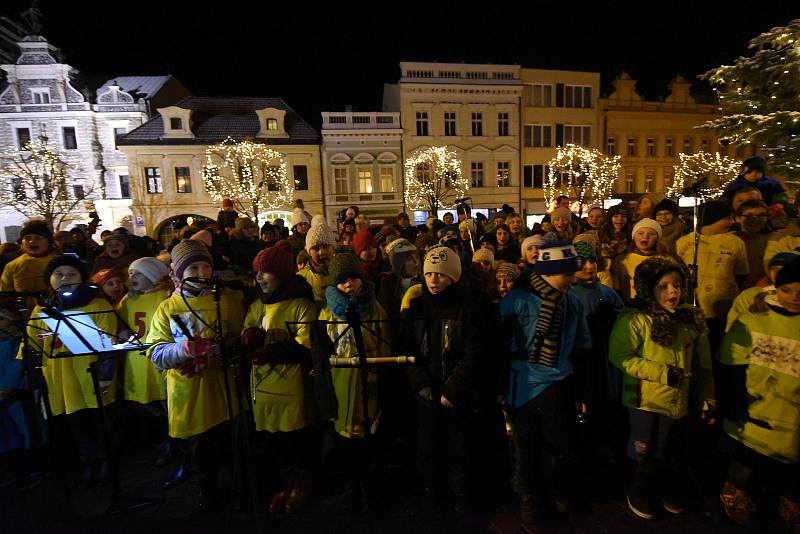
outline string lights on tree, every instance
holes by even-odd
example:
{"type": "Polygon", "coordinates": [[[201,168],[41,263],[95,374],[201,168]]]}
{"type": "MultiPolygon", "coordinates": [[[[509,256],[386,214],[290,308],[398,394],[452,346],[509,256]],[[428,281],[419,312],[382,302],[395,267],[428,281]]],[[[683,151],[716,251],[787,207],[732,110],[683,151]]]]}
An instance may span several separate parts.
{"type": "Polygon", "coordinates": [[[228,138],[221,143],[210,147],[206,150],[206,163],[200,170],[206,191],[217,202],[229,197],[238,211],[257,221],[259,216],[267,211],[284,207],[291,203],[294,195],[294,185],[286,172],[288,167],[284,154],[271,149],[266,145],[248,140],[238,141],[228,138]]]}
{"type": "Polygon", "coordinates": [[[800,18],[783,27],[776,27],[751,40],[749,47],[753,52],[752,56],[739,58],[731,65],[724,65],[705,73],[702,77],[710,82],[719,98],[720,110],[724,116],[699,126],[712,129],[719,135],[720,141],[739,146],[755,146],[765,151],[770,159],[770,167],[775,171],[788,177],[800,177],[800,18]]]}
{"type": "Polygon", "coordinates": [[[470,188],[470,182],[462,173],[462,163],[454,150],[447,147],[436,146],[417,150],[405,162],[405,202],[409,208],[417,210],[428,210],[435,215],[439,209],[448,209],[455,207],[455,199],[464,197],[470,188]]]}
{"type": "Polygon", "coordinates": [[[82,173],[79,167],[68,162],[68,157],[59,149],[49,144],[49,140],[43,132],[40,137],[25,144],[21,150],[8,149],[0,158],[0,202],[15,209],[27,218],[42,218],[56,231],[67,221],[76,218],[76,214],[85,212],[92,208],[92,202],[100,188],[98,177],[82,173]]]}
{"type": "Polygon", "coordinates": [[[741,162],[716,153],[700,152],[693,154],[679,153],[679,163],[674,168],[674,179],[666,194],[668,197],[677,198],[682,197],[685,189],[692,188],[695,197],[701,200],[715,199],[721,197],[728,184],[736,179],[741,162]]]}
{"type": "Polygon", "coordinates": [[[578,215],[582,215],[583,208],[592,204],[603,205],[604,201],[612,196],[615,184],[621,171],[620,156],[608,156],[597,150],[576,145],[570,144],[558,148],[555,157],[548,162],[549,170],[544,186],[545,199],[548,206],[555,206],[555,199],[559,196],[567,196],[571,199],[576,199],[578,215]]]}

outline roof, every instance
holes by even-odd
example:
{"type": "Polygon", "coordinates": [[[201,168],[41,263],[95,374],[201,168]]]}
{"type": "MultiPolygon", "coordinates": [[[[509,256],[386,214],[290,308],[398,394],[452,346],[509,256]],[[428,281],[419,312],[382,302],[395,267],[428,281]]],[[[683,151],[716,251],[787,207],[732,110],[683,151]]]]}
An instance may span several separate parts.
{"type": "Polygon", "coordinates": [[[284,126],[289,138],[274,138],[262,139],[265,143],[278,145],[303,144],[320,144],[320,134],[314,129],[280,98],[246,97],[200,97],[192,96],[181,101],[175,106],[192,110],[192,131],[195,137],[191,139],[161,139],[164,129],[162,117],[158,115],[141,126],[119,138],[119,145],[139,145],[160,144],[169,145],[208,144],[220,142],[229,137],[236,139],[255,139],[260,129],[259,122],[255,110],[267,108],[281,109],[286,111],[284,126]]]}
{"type": "Polygon", "coordinates": [[[170,78],[170,76],[122,76],[113,78],[106,81],[97,90],[98,95],[103,93],[112,85],[118,85],[122,91],[129,93],[135,98],[152,98],[170,78]]]}

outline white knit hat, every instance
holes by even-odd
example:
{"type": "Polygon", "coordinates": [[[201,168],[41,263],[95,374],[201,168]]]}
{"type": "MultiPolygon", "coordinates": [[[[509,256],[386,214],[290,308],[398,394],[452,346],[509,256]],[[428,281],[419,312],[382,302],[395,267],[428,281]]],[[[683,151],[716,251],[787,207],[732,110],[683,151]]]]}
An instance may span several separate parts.
{"type": "Polygon", "coordinates": [[[494,265],[494,253],[489,249],[484,248],[480,248],[473,253],[472,260],[473,263],[477,263],[480,261],[486,261],[494,265]]]}
{"type": "Polygon", "coordinates": [[[450,248],[440,245],[434,245],[425,255],[423,274],[432,273],[440,273],[447,276],[456,282],[460,279],[461,273],[461,262],[457,253],[450,248]]]}
{"type": "Polygon", "coordinates": [[[127,270],[131,271],[138,272],[145,276],[148,280],[154,284],[158,284],[161,280],[169,274],[169,268],[164,262],[152,257],[144,257],[131,262],[127,270]]]}
{"type": "MultiPolygon", "coordinates": [[[[311,226],[306,235],[305,242],[305,248],[307,252],[312,246],[323,244],[324,245],[335,245],[336,241],[336,237],[331,228],[330,228],[322,215],[315,215],[312,219],[311,226]]],[[[293,225],[294,223],[294,216],[293,218],[293,225]]]]}
{"type": "Polygon", "coordinates": [[[537,234],[528,237],[523,240],[521,244],[521,250],[523,253],[531,246],[541,247],[545,242],[542,234],[537,234]]]}
{"type": "Polygon", "coordinates": [[[652,219],[648,218],[644,218],[637,222],[633,228],[631,236],[633,238],[639,229],[645,228],[649,228],[654,230],[657,234],[659,239],[662,237],[663,233],[661,226],[658,222],[652,219]]]}
{"type": "Polygon", "coordinates": [[[301,223],[310,223],[303,209],[301,208],[295,208],[292,213],[291,228],[293,228],[301,223]]]}

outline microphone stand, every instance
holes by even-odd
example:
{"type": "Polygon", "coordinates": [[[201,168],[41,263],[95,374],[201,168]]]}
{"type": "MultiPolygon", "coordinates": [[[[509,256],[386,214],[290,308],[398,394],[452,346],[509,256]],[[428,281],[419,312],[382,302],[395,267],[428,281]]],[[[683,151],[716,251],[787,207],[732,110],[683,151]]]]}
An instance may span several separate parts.
{"type": "Polygon", "coordinates": [[[699,306],[697,294],[697,290],[699,282],[698,267],[698,259],[700,239],[700,220],[705,210],[705,203],[703,209],[699,211],[698,201],[698,197],[708,177],[704,177],[689,187],[684,189],[682,193],[686,196],[692,195],[693,201],[693,260],[690,266],[691,278],[690,288],[691,292],[691,300],[694,306],[699,306]]]}

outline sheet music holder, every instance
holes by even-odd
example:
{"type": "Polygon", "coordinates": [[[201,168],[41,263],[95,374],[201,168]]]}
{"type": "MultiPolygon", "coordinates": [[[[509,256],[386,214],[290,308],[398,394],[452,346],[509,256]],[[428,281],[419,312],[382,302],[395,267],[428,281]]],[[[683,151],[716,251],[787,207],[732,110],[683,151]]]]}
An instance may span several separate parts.
{"type": "Polygon", "coordinates": [[[41,320],[47,327],[51,334],[57,335],[59,339],[70,353],[63,356],[77,356],[124,350],[135,350],[146,348],[138,338],[132,342],[122,339],[114,333],[106,332],[99,328],[91,317],[92,314],[99,314],[113,312],[113,310],[92,312],[69,310],[62,311],[52,307],[43,307],[35,318],[41,320]],[[124,342],[114,343],[115,340],[124,342]]]}

